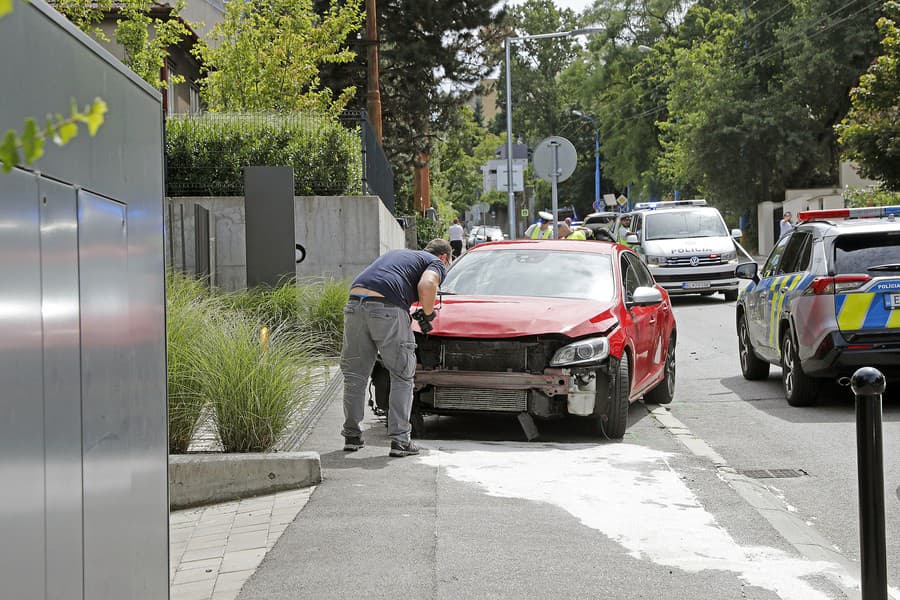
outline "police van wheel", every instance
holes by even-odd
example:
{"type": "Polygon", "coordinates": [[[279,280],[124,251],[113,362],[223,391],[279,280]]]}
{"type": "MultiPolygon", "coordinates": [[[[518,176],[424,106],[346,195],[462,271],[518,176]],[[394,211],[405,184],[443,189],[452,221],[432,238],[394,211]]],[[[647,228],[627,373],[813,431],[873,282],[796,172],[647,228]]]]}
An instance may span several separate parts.
{"type": "Polygon", "coordinates": [[[799,358],[791,335],[789,331],[782,336],[782,354],[781,358],[783,387],[788,404],[795,407],[810,406],[815,404],[819,387],[819,381],[803,373],[799,358]]]}
{"type": "Polygon", "coordinates": [[[727,290],[723,292],[725,300],[729,302],[736,301],[738,297],[738,290],[727,290]]]}

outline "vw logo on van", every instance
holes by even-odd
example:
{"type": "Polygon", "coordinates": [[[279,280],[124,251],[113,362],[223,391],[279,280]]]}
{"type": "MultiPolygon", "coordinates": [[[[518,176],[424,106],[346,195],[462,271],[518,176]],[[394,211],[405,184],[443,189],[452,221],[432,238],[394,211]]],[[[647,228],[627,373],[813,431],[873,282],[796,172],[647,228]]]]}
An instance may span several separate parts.
{"type": "Polygon", "coordinates": [[[691,256],[690,261],[690,265],[694,267],[698,266],[700,263],[700,258],[697,256],[691,256]]]}

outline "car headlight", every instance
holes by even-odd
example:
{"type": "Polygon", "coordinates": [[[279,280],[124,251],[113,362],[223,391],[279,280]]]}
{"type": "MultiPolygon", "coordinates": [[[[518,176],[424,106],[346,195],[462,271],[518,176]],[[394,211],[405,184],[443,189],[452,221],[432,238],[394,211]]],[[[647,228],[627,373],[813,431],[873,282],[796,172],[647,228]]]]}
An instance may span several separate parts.
{"type": "Polygon", "coordinates": [[[592,363],[600,362],[609,356],[609,340],[605,337],[596,337],[579,341],[565,346],[557,350],[550,362],[550,366],[554,367],[592,363]]]}
{"type": "Polygon", "coordinates": [[[663,256],[645,255],[646,263],[650,266],[664,265],[667,264],[667,257],[663,256]]]}
{"type": "Polygon", "coordinates": [[[738,260],[737,259],[737,254],[736,250],[731,252],[726,252],[721,254],[721,258],[722,262],[726,262],[726,263],[738,260]]]}

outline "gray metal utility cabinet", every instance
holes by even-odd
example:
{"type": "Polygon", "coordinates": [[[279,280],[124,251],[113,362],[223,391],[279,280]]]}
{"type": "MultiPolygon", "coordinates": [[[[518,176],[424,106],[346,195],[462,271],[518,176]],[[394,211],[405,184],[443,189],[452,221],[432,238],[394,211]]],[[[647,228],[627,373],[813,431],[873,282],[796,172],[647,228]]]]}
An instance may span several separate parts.
{"type": "Polygon", "coordinates": [[[4,89],[0,110],[0,131],[21,130],[26,116],[42,121],[48,113],[67,113],[71,99],[82,106],[101,96],[110,107],[105,122],[94,139],[84,130],[64,149],[48,143],[46,155],[30,169],[18,168],[0,176],[0,529],[4,542],[0,546],[0,597],[13,599],[164,599],[168,597],[167,469],[163,233],[162,117],[160,95],[40,0],[15,2],[14,11],[0,20],[0,76],[4,89]]]}

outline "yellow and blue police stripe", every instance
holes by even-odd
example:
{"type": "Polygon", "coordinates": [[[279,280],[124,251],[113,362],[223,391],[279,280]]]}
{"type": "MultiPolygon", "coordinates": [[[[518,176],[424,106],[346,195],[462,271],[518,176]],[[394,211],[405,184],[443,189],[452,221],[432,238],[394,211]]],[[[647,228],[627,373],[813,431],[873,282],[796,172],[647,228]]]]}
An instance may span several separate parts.
{"type": "Polygon", "coordinates": [[[893,310],[886,307],[883,294],[889,291],[897,292],[896,281],[891,282],[881,282],[867,292],[838,294],[835,297],[835,307],[839,328],[844,331],[850,331],[866,329],[883,329],[900,328],[900,309],[893,310]]]}
{"type": "Polygon", "coordinates": [[[779,289],[783,287],[782,292],[771,304],[769,320],[769,343],[771,347],[776,347],[780,349],[780,343],[776,344],[777,327],[778,321],[782,313],[785,299],[789,293],[798,290],[803,290],[813,281],[814,275],[801,273],[793,275],[784,275],[773,278],[769,281],[765,287],[766,290],[779,289]]]}

